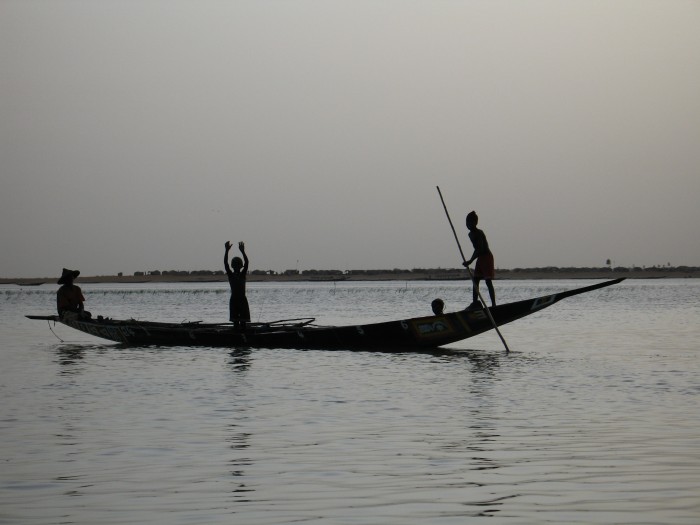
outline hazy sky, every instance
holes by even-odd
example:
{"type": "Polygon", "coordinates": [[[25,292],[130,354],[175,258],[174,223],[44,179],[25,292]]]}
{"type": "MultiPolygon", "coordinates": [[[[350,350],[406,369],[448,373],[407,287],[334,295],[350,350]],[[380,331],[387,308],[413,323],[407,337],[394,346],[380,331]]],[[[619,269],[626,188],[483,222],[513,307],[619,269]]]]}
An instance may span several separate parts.
{"type": "Polygon", "coordinates": [[[224,241],[246,241],[253,270],[459,267],[461,260],[434,186],[440,185],[468,256],[471,250],[464,225],[464,214],[475,208],[500,268],[543,266],[603,266],[607,258],[619,265],[700,265],[700,2],[667,0],[565,1],[331,0],[161,0],[0,0],[0,277],[59,276],[62,267],[77,268],[87,275],[156,270],[222,269],[224,241]]]}

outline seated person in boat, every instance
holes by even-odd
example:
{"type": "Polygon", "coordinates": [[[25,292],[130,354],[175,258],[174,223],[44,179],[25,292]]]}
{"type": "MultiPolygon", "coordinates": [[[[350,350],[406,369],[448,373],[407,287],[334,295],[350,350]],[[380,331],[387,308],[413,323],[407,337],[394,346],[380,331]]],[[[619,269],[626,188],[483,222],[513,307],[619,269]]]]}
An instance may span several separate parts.
{"type": "Polygon", "coordinates": [[[442,315],[444,312],[444,303],[442,299],[438,298],[435,298],[431,303],[431,307],[434,314],[435,315],[442,315]]]}
{"type": "Polygon", "coordinates": [[[469,230],[469,237],[474,248],[473,256],[467,261],[463,263],[466,268],[476,259],[476,263],[473,276],[473,302],[467,309],[480,309],[481,305],[479,301],[479,286],[482,278],[485,282],[490,296],[492,307],[496,306],[495,292],[492,281],[495,277],[494,262],[494,258],[483,230],[477,228],[478,221],[478,217],[475,211],[471,211],[466,218],[466,225],[469,230]]]}
{"type": "Polygon", "coordinates": [[[74,284],[74,280],[79,276],[80,272],[63,268],[62,275],[57,283],[62,285],[57,292],[57,308],[59,316],[73,316],[89,318],[92,315],[84,310],[84,303],[85,299],[82,293],[81,288],[74,284]]]}
{"type": "Polygon", "coordinates": [[[234,327],[243,329],[250,320],[250,316],[249,307],[246,295],[246,278],[249,264],[249,260],[245,252],[245,247],[243,242],[239,242],[239,249],[243,257],[243,261],[240,257],[233,257],[229,267],[228,258],[229,252],[232,246],[230,240],[225,243],[225,256],[224,260],[226,272],[231,289],[231,294],[229,306],[230,312],[229,320],[234,323],[234,327]]]}

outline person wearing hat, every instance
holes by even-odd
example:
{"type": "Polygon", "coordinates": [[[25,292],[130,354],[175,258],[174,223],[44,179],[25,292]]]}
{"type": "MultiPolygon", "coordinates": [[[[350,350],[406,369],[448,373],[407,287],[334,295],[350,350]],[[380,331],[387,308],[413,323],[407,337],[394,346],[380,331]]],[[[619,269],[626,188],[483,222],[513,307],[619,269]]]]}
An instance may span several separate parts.
{"type": "Polygon", "coordinates": [[[466,218],[466,225],[469,231],[469,237],[474,248],[473,254],[471,258],[463,263],[466,268],[476,259],[476,263],[473,276],[473,302],[467,309],[481,309],[481,305],[479,301],[479,286],[482,279],[484,280],[490,296],[492,307],[496,305],[496,301],[495,292],[492,281],[495,277],[494,261],[494,257],[491,251],[485,234],[482,230],[477,228],[478,221],[478,217],[475,211],[471,211],[466,218]]]}
{"type": "Polygon", "coordinates": [[[91,317],[90,313],[84,311],[84,303],[85,299],[80,288],[74,284],[74,280],[79,276],[80,272],[76,270],[71,270],[63,268],[62,276],[57,283],[62,285],[57,292],[57,308],[59,316],[63,316],[69,312],[76,314],[80,317],[91,317]]]}

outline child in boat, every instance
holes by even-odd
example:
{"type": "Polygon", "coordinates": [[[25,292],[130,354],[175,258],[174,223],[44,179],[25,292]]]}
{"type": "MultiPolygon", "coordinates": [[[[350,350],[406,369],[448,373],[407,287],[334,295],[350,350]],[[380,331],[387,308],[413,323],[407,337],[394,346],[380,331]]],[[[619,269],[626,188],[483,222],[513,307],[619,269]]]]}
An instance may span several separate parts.
{"type": "Polygon", "coordinates": [[[235,257],[231,258],[231,266],[229,266],[228,259],[229,252],[232,246],[230,241],[225,242],[225,257],[224,259],[225,269],[231,289],[231,294],[229,306],[230,313],[229,320],[234,323],[234,327],[244,329],[247,322],[250,322],[250,312],[245,290],[249,261],[245,251],[245,247],[243,242],[239,242],[238,246],[243,258],[235,257]]]}
{"type": "Polygon", "coordinates": [[[485,282],[490,296],[492,307],[496,306],[495,292],[492,281],[495,277],[494,262],[494,258],[487,241],[485,234],[482,230],[477,228],[478,221],[478,217],[475,211],[471,211],[466,218],[466,225],[469,230],[469,237],[474,248],[473,254],[469,261],[462,263],[467,268],[476,258],[476,263],[473,275],[473,302],[467,309],[479,309],[482,307],[479,301],[479,286],[482,278],[485,282]]]}
{"type": "Polygon", "coordinates": [[[435,316],[442,315],[444,312],[444,303],[442,299],[438,298],[435,298],[431,303],[431,307],[433,312],[435,316]]]}
{"type": "Polygon", "coordinates": [[[56,283],[62,285],[57,292],[57,308],[59,316],[73,315],[73,316],[90,318],[92,315],[84,310],[84,303],[85,299],[82,293],[81,288],[74,284],[74,280],[79,276],[80,271],[63,268],[62,275],[56,283]]]}

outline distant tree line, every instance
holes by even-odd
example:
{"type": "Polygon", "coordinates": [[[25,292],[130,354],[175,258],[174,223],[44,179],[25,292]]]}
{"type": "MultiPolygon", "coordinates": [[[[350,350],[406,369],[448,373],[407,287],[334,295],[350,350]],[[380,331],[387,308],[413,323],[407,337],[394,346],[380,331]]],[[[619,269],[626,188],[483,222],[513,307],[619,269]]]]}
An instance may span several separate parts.
{"type": "MultiPolygon", "coordinates": [[[[407,274],[420,275],[459,275],[465,272],[465,268],[425,268],[403,269],[395,269],[344,270],[301,270],[289,269],[279,273],[273,270],[252,270],[251,275],[281,275],[290,276],[299,275],[311,277],[320,276],[329,276],[333,277],[348,276],[397,275],[407,274]]],[[[668,272],[687,273],[700,271],[700,267],[666,265],[645,267],[611,266],[601,267],[558,267],[552,266],[527,268],[497,269],[497,273],[596,273],[607,274],[612,273],[647,272],[663,271],[668,272]]],[[[135,272],[133,276],[224,276],[224,270],[202,270],[188,271],[168,270],[164,271],[154,270],[145,272],[135,272]]]]}
{"type": "Polygon", "coordinates": [[[582,272],[593,273],[597,272],[602,273],[608,273],[615,272],[619,273],[640,272],[655,272],[659,271],[672,272],[696,272],[700,271],[700,267],[680,266],[675,267],[670,265],[666,266],[660,265],[658,266],[640,267],[636,266],[630,267],[617,266],[613,267],[546,267],[526,268],[500,269],[496,272],[514,272],[512,273],[525,272],[556,273],[567,273],[582,272]]]}

